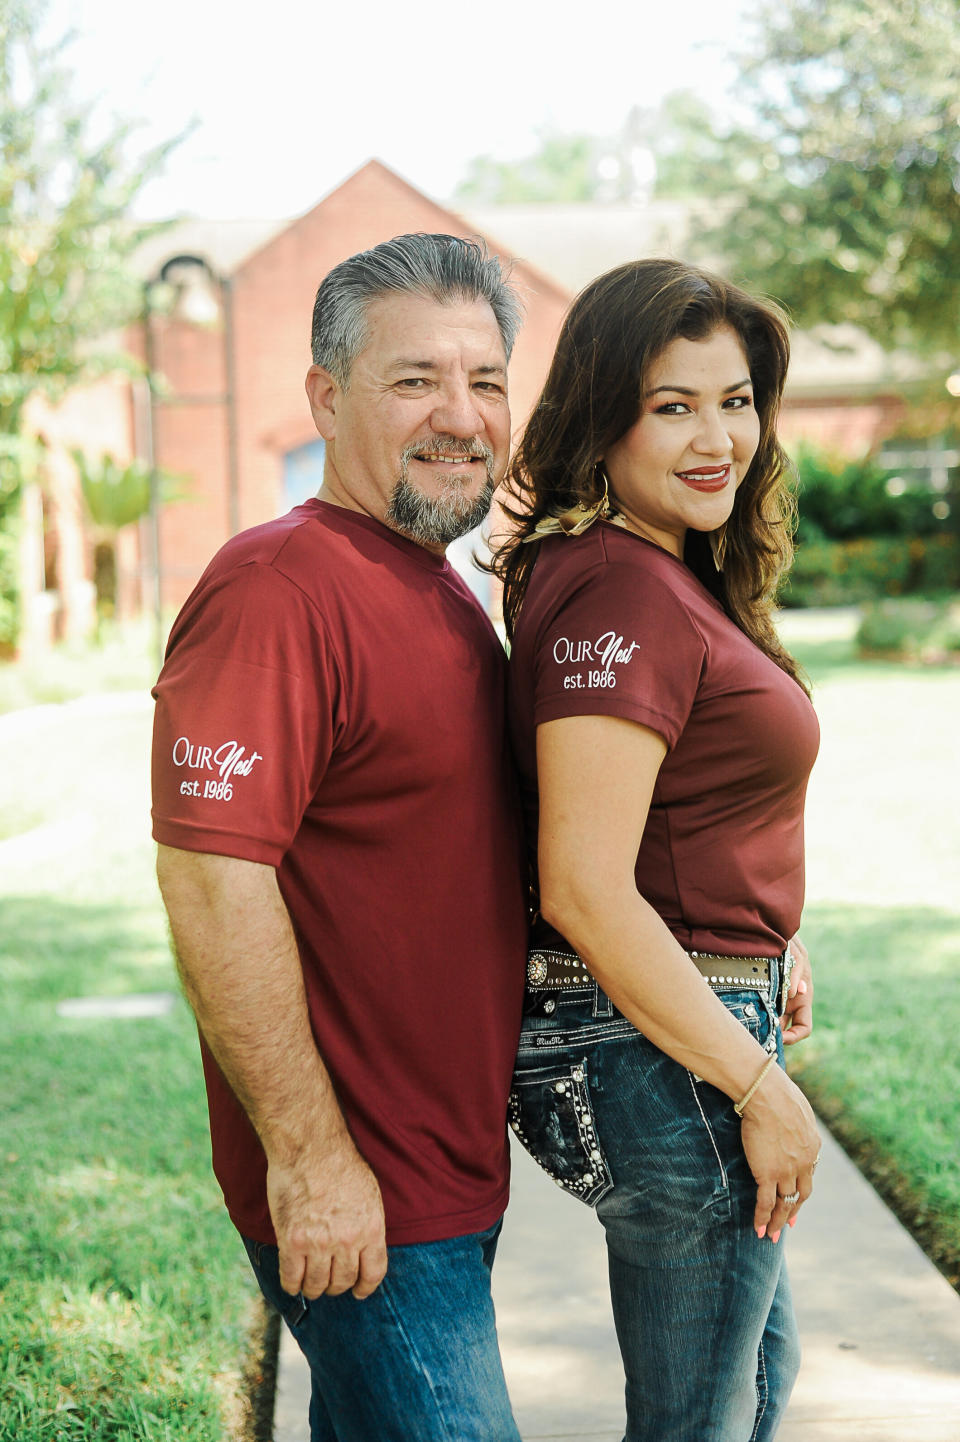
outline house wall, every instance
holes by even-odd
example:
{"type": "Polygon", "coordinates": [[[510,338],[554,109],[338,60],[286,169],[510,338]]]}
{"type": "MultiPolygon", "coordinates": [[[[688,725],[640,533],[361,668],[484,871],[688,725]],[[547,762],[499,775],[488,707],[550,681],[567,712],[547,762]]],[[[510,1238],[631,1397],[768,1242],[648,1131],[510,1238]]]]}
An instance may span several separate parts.
{"type": "Polygon", "coordinates": [[[799,441],[811,443],[820,448],[846,456],[860,456],[875,450],[899,428],[908,412],[907,404],[901,396],[882,395],[863,399],[843,396],[797,400],[786,398],[780,420],[779,433],[782,443],[788,451],[799,441]]]}
{"type": "MultiPolygon", "coordinates": [[[[310,324],[317,285],[337,262],[397,234],[422,230],[471,235],[464,221],[435,205],[380,164],[372,161],[308,214],[289,226],[243,263],[232,277],[236,431],[240,529],[266,521],[283,510],[283,455],[317,437],[302,385],[310,360],[310,324]]],[[[212,554],[229,536],[223,329],[201,331],[155,320],[156,366],[168,379],[172,394],[155,405],[154,441],[158,464],[174,470],[187,469],[195,476],[194,497],[188,503],[163,508],[161,537],[164,605],[180,605],[212,554]],[[220,402],[206,407],[193,397],[219,394],[220,402]]],[[[566,293],[528,266],[517,265],[514,278],[525,304],[526,322],[514,352],[510,373],[512,410],[518,428],[529,412],[546,372],[567,303],[566,293]]]]}
{"type": "MultiPolygon", "coordinates": [[[[25,500],[24,553],[29,559],[22,569],[24,623],[22,645],[25,650],[48,644],[51,639],[75,639],[89,634],[94,624],[93,539],[71,450],[78,449],[95,458],[106,452],[123,464],[134,456],[129,382],[113,376],[92,385],[70,391],[56,407],[37,394],[27,406],[26,428],[45,442],[42,477],[25,500]]],[[[118,549],[118,582],[121,610],[134,611],[141,603],[141,570],[137,538],[125,535],[118,549]]]]}

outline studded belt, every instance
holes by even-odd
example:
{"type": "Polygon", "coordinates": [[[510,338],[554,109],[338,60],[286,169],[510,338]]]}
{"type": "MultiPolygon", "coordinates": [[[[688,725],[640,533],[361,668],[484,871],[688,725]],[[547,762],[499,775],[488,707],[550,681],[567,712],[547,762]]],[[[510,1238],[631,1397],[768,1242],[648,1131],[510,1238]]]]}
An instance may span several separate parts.
{"type": "MultiPolygon", "coordinates": [[[[795,961],[788,947],[785,955],[774,959],[733,956],[687,951],[688,957],[712,990],[719,992],[726,990],[754,990],[770,996],[773,971],[780,971],[777,1012],[782,1013],[785,1006],[790,975],[795,961]]],[[[576,953],[557,950],[535,949],[529,953],[527,963],[527,990],[534,992],[576,993],[590,991],[595,983],[584,962],[576,953]]]]}

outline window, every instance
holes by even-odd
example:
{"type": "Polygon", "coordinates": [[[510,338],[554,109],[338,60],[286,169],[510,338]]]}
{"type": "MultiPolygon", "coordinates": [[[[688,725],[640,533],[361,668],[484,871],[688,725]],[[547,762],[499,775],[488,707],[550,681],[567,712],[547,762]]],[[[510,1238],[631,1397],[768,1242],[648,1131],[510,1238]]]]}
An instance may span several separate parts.
{"type": "Polygon", "coordinates": [[[285,513],[315,495],[322,484],[325,452],[325,443],[323,439],[318,439],[289,452],[284,457],[283,484],[283,503],[281,513],[285,513]]]}

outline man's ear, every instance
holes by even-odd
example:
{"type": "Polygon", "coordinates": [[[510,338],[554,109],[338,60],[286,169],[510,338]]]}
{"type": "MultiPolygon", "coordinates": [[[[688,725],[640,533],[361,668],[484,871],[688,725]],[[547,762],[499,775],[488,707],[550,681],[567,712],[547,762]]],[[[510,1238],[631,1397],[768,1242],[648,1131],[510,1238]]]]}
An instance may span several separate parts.
{"type": "Polygon", "coordinates": [[[336,419],[338,403],[342,390],[331,374],[321,366],[314,364],[308,370],[305,380],[305,388],[317,430],[326,441],[334,439],[336,434],[336,419]]]}

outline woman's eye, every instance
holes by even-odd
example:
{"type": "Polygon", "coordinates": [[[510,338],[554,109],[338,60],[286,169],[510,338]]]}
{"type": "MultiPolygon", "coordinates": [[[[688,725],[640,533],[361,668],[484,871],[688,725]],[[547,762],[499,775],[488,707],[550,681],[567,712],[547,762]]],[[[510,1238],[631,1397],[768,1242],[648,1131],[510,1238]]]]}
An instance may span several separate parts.
{"type": "Polygon", "coordinates": [[[729,397],[725,403],[726,409],[739,410],[750,408],[752,404],[752,397],[745,395],[739,396],[729,397]]]}
{"type": "Polygon", "coordinates": [[[685,403],[677,402],[665,403],[657,408],[657,413],[667,415],[676,415],[685,413],[688,409],[685,403]]]}

